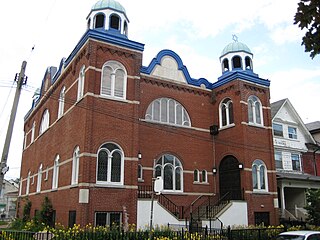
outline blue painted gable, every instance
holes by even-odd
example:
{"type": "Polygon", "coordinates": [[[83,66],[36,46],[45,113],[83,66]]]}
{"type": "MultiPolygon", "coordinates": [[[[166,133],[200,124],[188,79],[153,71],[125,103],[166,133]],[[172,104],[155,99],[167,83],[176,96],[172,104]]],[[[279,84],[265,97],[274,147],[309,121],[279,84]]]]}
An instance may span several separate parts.
{"type": "Polygon", "coordinates": [[[140,71],[145,74],[150,75],[154,69],[157,65],[161,65],[161,61],[163,57],[168,56],[172,57],[177,62],[178,66],[178,70],[181,70],[188,84],[199,87],[203,84],[207,89],[211,89],[212,82],[211,84],[207,79],[203,78],[195,79],[191,77],[188,71],[186,66],[183,63],[181,59],[178,54],[171,50],[165,49],[161,51],[160,51],[155,58],[153,58],[149,65],[150,66],[144,67],[146,66],[142,66],[140,71]]]}

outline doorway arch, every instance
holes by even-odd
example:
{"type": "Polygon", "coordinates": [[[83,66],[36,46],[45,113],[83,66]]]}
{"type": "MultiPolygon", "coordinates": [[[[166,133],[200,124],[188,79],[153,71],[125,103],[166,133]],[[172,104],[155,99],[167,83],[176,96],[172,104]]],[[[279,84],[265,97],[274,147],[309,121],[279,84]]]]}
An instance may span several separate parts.
{"type": "Polygon", "coordinates": [[[243,199],[242,194],[240,173],[239,162],[234,156],[229,155],[225,157],[224,157],[220,163],[219,168],[219,181],[220,197],[224,197],[228,200],[241,200],[243,199]]]}

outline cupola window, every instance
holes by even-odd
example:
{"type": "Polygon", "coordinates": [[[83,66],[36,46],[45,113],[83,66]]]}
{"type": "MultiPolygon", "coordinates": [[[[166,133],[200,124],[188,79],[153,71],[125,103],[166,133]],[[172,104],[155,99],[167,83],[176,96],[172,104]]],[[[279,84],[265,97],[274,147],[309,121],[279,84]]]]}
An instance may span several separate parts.
{"type": "Polygon", "coordinates": [[[228,59],[224,59],[223,62],[223,66],[222,64],[223,70],[223,72],[228,71],[229,71],[229,63],[228,59]]]}
{"type": "Polygon", "coordinates": [[[119,16],[114,14],[115,15],[111,15],[110,20],[110,29],[120,30],[120,20],[119,16]]]}
{"type": "Polygon", "coordinates": [[[98,14],[97,16],[96,14],[95,21],[95,28],[103,28],[104,26],[105,16],[102,14],[98,14]]]}
{"type": "Polygon", "coordinates": [[[126,21],[124,23],[124,35],[128,36],[128,25],[126,21]]]}
{"type": "Polygon", "coordinates": [[[252,62],[251,58],[247,56],[246,58],[245,56],[245,69],[248,70],[252,70],[252,62]]]}
{"type": "Polygon", "coordinates": [[[233,69],[242,68],[241,59],[239,56],[234,56],[236,57],[233,57],[232,61],[233,65],[233,69]]]}

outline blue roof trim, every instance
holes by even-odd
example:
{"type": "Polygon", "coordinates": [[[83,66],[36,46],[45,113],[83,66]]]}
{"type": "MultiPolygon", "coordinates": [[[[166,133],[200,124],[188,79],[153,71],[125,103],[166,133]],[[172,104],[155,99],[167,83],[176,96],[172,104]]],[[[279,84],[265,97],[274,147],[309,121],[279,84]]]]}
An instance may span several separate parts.
{"type": "Polygon", "coordinates": [[[203,78],[195,79],[191,77],[188,71],[186,66],[183,63],[181,59],[178,54],[171,50],[165,49],[159,52],[155,58],[153,58],[148,67],[142,66],[140,70],[141,72],[142,73],[150,75],[156,66],[157,65],[161,65],[161,61],[164,56],[169,56],[175,59],[178,65],[178,70],[182,71],[186,79],[188,84],[200,87],[202,83],[203,84],[205,85],[207,89],[211,89],[212,82],[211,84],[207,79],[203,78]]]}
{"type": "Polygon", "coordinates": [[[95,30],[89,29],[83,36],[78,43],[72,52],[66,60],[65,63],[65,67],[70,63],[73,58],[88,39],[90,38],[102,41],[113,44],[132,49],[133,50],[143,51],[144,49],[144,44],[130,40],[125,37],[121,34],[114,34],[116,33],[111,34],[111,32],[103,30],[95,30]]]}
{"type": "Polygon", "coordinates": [[[223,85],[236,79],[239,79],[251,82],[257,84],[262,85],[268,87],[270,86],[270,81],[266,79],[259,78],[257,74],[253,73],[252,71],[246,70],[241,70],[237,71],[233,71],[225,73],[221,76],[218,79],[218,81],[212,84],[212,89],[214,89],[223,85]]]}

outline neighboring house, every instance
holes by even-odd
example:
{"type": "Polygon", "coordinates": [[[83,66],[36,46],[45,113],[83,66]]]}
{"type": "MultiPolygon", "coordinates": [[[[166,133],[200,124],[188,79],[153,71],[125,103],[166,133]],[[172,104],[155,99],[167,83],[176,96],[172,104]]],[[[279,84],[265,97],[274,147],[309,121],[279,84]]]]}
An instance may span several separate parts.
{"type": "Polygon", "coordinates": [[[308,148],[310,149],[309,155],[305,156],[309,158],[308,164],[305,169],[308,173],[318,176],[320,176],[320,121],[316,121],[316,122],[307,123],[306,126],[310,133],[313,137],[316,143],[308,144],[308,148]]]}
{"type": "Polygon", "coordinates": [[[3,186],[2,188],[3,190],[0,195],[0,212],[1,218],[14,218],[16,215],[16,202],[17,200],[19,187],[18,184],[11,180],[8,180],[4,179],[3,182],[3,186]]]}
{"type": "Polygon", "coordinates": [[[52,218],[65,225],[81,224],[108,225],[115,223],[133,223],[142,228],[151,223],[150,213],[152,200],[153,179],[157,178],[156,184],[161,194],[154,196],[153,224],[218,225],[278,224],[278,205],[272,136],[269,81],[261,78],[253,70],[253,52],[244,44],[234,40],[223,49],[220,58],[222,73],[213,84],[204,78],[192,78],[178,55],[172,50],[161,50],[148,66],[142,66],[144,45],[128,39],[128,21],[125,9],[121,4],[113,0],[100,0],[92,8],[87,18],[88,28],[68,58],[62,60],[59,68],[49,67],[45,73],[40,91],[34,99],[32,107],[25,117],[25,147],[22,154],[19,217],[23,213],[25,196],[32,202],[31,217],[40,208],[45,195],[51,200],[54,210],[52,218]]]}
{"type": "Polygon", "coordinates": [[[271,104],[273,135],[274,144],[275,162],[277,174],[277,181],[279,202],[279,206],[281,210],[281,216],[282,220],[306,220],[306,211],[304,208],[306,205],[306,191],[310,188],[320,188],[320,177],[317,176],[313,170],[314,162],[310,155],[312,156],[312,149],[308,146],[317,144],[296,111],[289,100],[290,99],[284,99],[271,104]]]}

